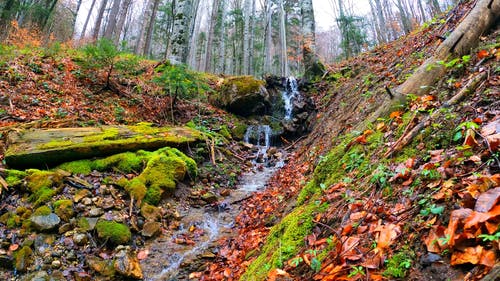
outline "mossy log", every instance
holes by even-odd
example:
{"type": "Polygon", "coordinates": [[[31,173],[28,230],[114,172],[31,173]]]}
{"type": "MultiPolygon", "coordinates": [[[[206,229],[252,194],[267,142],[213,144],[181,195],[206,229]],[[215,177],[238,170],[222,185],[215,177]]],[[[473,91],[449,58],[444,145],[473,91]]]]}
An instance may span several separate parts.
{"type": "Polygon", "coordinates": [[[51,167],[64,162],[95,157],[106,156],[127,151],[146,150],[153,150],[168,146],[182,148],[191,143],[200,141],[202,136],[199,131],[185,127],[164,127],[158,128],[142,124],[134,126],[111,126],[75,128],[41,129],[13,131],[8,134],[7,149],[5,156],[5,161],[8,166],[14,168],[51,167]]]}

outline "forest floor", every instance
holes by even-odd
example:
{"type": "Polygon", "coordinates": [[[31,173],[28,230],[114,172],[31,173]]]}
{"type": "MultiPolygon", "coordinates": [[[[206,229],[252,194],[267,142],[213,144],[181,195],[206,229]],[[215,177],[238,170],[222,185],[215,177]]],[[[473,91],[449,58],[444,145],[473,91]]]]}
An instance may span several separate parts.
{"type": "MultiPolygon", "coordinates": [[[[480,46],[469,55],[445,62],[449,73],[424,97],[411,97],[405,106],[362,131],[354,130],[395,87],[403,82],[421,64],[470,9],[470,4],[465,4],[423,26],[411,34],[356,57],[328,67],[328,72],[321,81],[309,85],[304,92],[315,100],[317,111],[315,126],[308,136],[286,145],[290,152],[287,164],[270,179],[265,190],[257,192],[242,204],[241,211],[235,221],[235,235],[224,238],[214,250],[214,256],[191,267],[190,278],[205,280],[353,280],[478,280],[498,268],[500,241],[500,166],[498,149],[500,142],[500,30],[495,30],[481,38],[480,46]],[[422,123],[422,128],[403,148],[395,145],[407,137],[413,128],[422,123]],[[461,103],[445,107],[447,101],[461,91],[469,91],[461,103]]],[[[14,187],[2,184],[0,211],[0,277],[6,280],[28,279],[43,271],[56,280],[112,279],[116,271],[129,277],[136,277],[133,268],[124,271],[108,262],[119,259],[123,250],[134,261],[146,259],[145,239],[138,231],[148,214],[134,206],[127,192],[115,184],[121,176],[130,179],[138,175],[138,170],[128,173],[112,170],[74,177],[62,175],[66,179],[58,183],[58,193],[47,205],[66,198],[73,200],[75,213],[57,231],[36,235],[25,221],[40,207],[33,202],[32,191],[20,182],[14,187]],[[72,229],[81,226],[76,218],[89,217],[104,210],[110,218],[129,223],[133,233],[131,248],[118,249],[72,229]],[[80,192],[82,184],[88,184],[85,195],[80,192]]],[[[106,70],[90,71],[81,66],[83,56],[64,47],[36,48],[19,44],[34,41],[27,32],[11,45],[0,47],[0,132],[4,141],[9,132],[23,129],[92,126],[149,122],[159,125],[172,125],[169,97],[161,94],[161,87],[150,82],[155,75],[156,62],[142,61],[132,71],[115,70],[111,89],[105,89],[106,70]]],[[[157,210],[162,234],[166,235],[178,227],[177,207],[211,205],[235,188],[238,176],[248,169],[243,160],[249,155],[245,147],[223,132],[236,128],[241,120],[201,100],[179,101],[174,114],[175,123],[183,125],[193,120],[197,128],[216,137],[199,147],[199,154],[186,152],[200,161],[198,178],[184,180],[176,194],[157,210]]],[[[193,229],[176,242],[196,243],[197,230],[193,229]]],[[[217,77],[211,77],[210,85],[217,91],[217,77]]],[[[5,167],[0,167],[0,174],[6,178],[5,167]]]]}

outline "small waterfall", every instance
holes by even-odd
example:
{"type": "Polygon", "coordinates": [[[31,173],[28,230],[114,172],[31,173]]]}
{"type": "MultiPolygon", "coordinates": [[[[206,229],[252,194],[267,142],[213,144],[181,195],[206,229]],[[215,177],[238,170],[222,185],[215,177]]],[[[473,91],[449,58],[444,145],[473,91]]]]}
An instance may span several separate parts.
{"type": "Polygon", "coordinates": [[[298,84],[296,79],[292,76],[291,76],[287,78],[286,83],[285,90],[282,94],[282,98],[284,102],[285,110],[285,114],[284,119],[289,121],[292,117],[293,107],[293,100],[299,97],[300,95],[299,91],[298,90],[298,84]]]}
{"type": "Polygon", "coordinates": [[[244,142],[249,143],[255,145],[258,149],[258,151],[255,158],[254,157],[254,162],[262,162],[266,164],[268,159],[267,155],[267,151],[271,145],[271,140],[272,130],[269,125],[257,125],[255,126],[249,126],[246,131],[244,137],[244,142]]]}

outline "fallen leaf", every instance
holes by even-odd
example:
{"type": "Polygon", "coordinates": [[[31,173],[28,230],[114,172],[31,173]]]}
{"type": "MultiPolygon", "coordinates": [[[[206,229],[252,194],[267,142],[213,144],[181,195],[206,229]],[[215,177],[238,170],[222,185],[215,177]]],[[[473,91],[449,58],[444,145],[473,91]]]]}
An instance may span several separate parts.
{"type": "Polygon", "coordinates": [[[486,50],[480,50],[477,54],[478,59],[480,60],[487,57],[489,54],[490,53],[486,50]]]}
{"type": "Polygon", "coordinates": [[[480,223],[483,223],[489,220],[498,216],[500,216],[500,205],[496,205],[493,209],[486,213],[478,212],[474,211],[466,218],[464,228],[468,229],[480,223]]]}
{"type": "Polygon", "coordinates": [[[377,240],[377,248],[382,249],[389,247],[392,243],[398,236],[401,232],[401,230],[399,226],[394,224],[385,224],[387,225],[379,226],[374,230],[380,232],[379,236],[377,240]]]}
{"type": "Polygon", "coordinates": [[[276,280],[278,276],[283,277],[289,277],[289,274],[285,271],[277,268],[272,270],[268,273],[268,281],[274,281],[276,280]]]}
{"type": "Polygon", "coordinates": [[[444,232],[445,230],[444,226],[438,225],[440,226],[435,226],[431,228],[428,235],[424,238],[424,242],[426,246],[428,252],[437,253],[441,253],[442,251],[439,241],[440,238],[445,236],[444,232]]]}
{"type": "Polygon", "coordinates": [[[468,217],[472,214],[473,210],[464,208],[460,208],[462,209],[458,209],[451,212],[448,226],[444,233],[446,235],[445,236],[449,237],[449,241],[448,243],[450,247],[454,246],[455,238],[455,233],[457,228],[459,224],[464,219],[468,217]]]}
{"type": "Polygon", "coordinates": [[[149,254],[149,250],[145,249],[147,250],[142,250],[138,252],[137,257],[140,260],[146,259],[147,258],[149,254]]]}
{"type": "Polygon", "coordinates": [[[11,252],[16,251],[19,247],[19,245],[17,244],[11,244],[9,247],[9,251],[11,252]]]}
{"type": "Polygon", "coordinates": [[[203,273],[201,272],[193,272],[189,274],[188,279],[197,279],[201,278],[201,277],[203,273]]]}
{"type": "Polygon", "coordinates": [[[500,187],[496,187],[496,188],[491,189],[479,195],[477,199],[476,204],[474,210],[478,212],[487,212],[491,210],[492,207],[496,205],[500,197],[500,187]]]}
{"type": "Polygon", "coordinates": [[[390,113],[390,118],[393,119],[398,118],[402,116],[402,112],[400,111],[395,111],[390,113]]]}
{"type": "Polygon", "coordinates": [[[488,250],[484,249],[481,245],[477,245],[479,246],[465,248],[463,252],[459,251],[453,252],[450,262],[451,265],[456,265],[465,264],[469,263],[474,265],[481,264],[486,266],[491,267],[495,265],[496,257],[495,252],[488,250]]]}

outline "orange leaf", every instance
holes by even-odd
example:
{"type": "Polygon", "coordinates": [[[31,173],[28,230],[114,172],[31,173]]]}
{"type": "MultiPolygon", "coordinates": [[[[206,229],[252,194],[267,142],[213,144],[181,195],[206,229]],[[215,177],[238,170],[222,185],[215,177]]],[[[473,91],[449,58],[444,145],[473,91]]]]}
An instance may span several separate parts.
{"type": "Polygon", "coordinates": [[[142,260],[147,258],[149,253],[149,250],[142,250],[137,253],[137,258],[138,260],[142,260]]]}
{"type": "Polygon", "coordinates": [[[454,239],[455,235],[455,232],[458,226],[462,219],[464,219],[468,217],[472,214],[473,210],[469,209],[461,208],[463,209],[458,209],[451,212],[448,227],[445,231],[445,236],[449,236],[450,237],[449,242],[448,242],[450,246],[453,246],[455,241],[454,239]]]}
{"type": "Polygon", "coordinates": [[[491,219],[500,215],[500,205],[497,205],[490,211],[486,213],[478,212],[473,211],[467,218],[465,222],[464,228],[467,229],[471,228],[473,226],[477,225],[477,224],[485,222],[491,219]]]}
{"type": "Polygon", "coordinates": [[[402,113],[401,111],[395,111],[390,114],[390,118],[393,119],[401,117],[402,113]]]}
{"type": "Polygon", "coordinates": [[[451,265],[456,265],[469,263],[472,264],[482,264],[491,267],[495,265],[496,256],[495,252],[485,249],[479,245],[475,247],[470,247],[466,248],[463,252],[456,251],[452,254],[450,262],[451,265]]]}
{"type": "Polygon", "coordinates": [[[224,271],[224,277],[228,278],[231,277],[232,272],[231,269],[227,268],[225,268],[224,271]]]}
{"type": "Polygon", "coordinates": [[[489,54],[490,53],[486,50],[481,50],[477,53],[478,59],[482,60],[480,59],[482,59],[488,56],[489,54]]]}
{"type": "Polygon", "coordinates": [[[427,251],[434,253],[441,253],[442,250],[439,244],[439,238],[444,237],[444,232],[445,228],[439,225],[440,226],[434,226],[430,231],[428,235],[424,238],[424,242],[427,248],[427,251]]]}
{"type": "Polygon", "coordinates": [[[401,232],[401,230],[399,226],[394,224],[385,224],[387,225],[380,226],[375,229],[375,231],[379,231],[380,233],[377,242],[377,248],[382,249],[388,248],[401,232]]]}
{"type": "MultiPolygon", "coordinates": [[[[283,277],[289,277],[289,274],[285,271],[277,268],[272,270],[271,270],[268,275],[268,281],[276,281],[278,276],[283,277]]],[[[281,278],[280,279],[281,281],[281,278]]]]}

